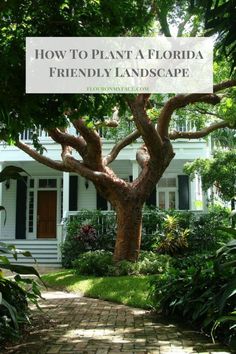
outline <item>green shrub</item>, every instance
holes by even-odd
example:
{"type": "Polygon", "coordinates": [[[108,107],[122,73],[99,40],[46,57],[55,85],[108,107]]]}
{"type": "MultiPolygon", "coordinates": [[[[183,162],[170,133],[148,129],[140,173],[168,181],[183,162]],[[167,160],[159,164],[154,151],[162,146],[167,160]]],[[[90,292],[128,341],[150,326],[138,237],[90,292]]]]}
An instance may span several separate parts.
{"type": "Polygon", "coordinates": [[[98,251],[92,251],[81,254],[73,263],[77,273],[81,275],[113,276],[112,275],[120,276],[125,275],[157,274],[165,272],[169,266],[170,261],[170,257],[165,255],[158,255],[153,252],[141,252],[138,262],[132,262],[124,260],[114,264],[112,257],[112,253],[108,251],[96,250],[98,251]]]}
{"type": "Polygon", "coordinates": [[[140,255],[139,259],[137,263],[139,264],[139,274],[145,274],[143,275],[150,274],[160,274],[166,272],[169,267],[170,262],[171,258],[167,255],[159,255],[153,252],[144,252],[144,251],[140,253],[140,255]]]}
{"type": "MultiPolygon", "coordinates": [[[[218,232],[218,228],[229,224],[228,212],[224,209],[220,208],[210,211],[210,213],[199,215],[195,213],[187,211],[161,211],[156,208],[145,208],[143,213],[141,250],[152,251],[159,250],[159,252],[174,255],[185,253],[190,253],[203,252],[211,250],[216,250],[221,242],[228,239],[222,232],[218,232]],[[171,219],[173,222],[166,222],[171,219]]],[[[103,214],[101,211],[94,211],[82,210],[78,215],[71,217],[67,224],[67,237],[62,247],[62,265],[67,268],[72,267],[72,261],[76,259],[80,254],[90,250],[102,249],[113,252],[115,243],[116,229],[116,224],[115,213],[112,212],[103,214]],[[90,227],[94,232],[94,238],[93,242],[87,242],[85,237],[81,237],[81,233],[85,235],[82,231],[84,227],[90,227]]]]}
{"type": "Polygon", "coordinates": [[[122,261],[116,264],[115,267],[115,274],[113,275],[120,275],[118,276],[127,275],[142,275],[159,274],[165,272],[169,266],[170,262],[170,257],[166,255],[159,255],[153,252],[143,251],[142,251],[137,262],[122,261]]]}
{"type": "Polygon", "coordinates": [[[229,214],[227,210],[228,209],[218,208],[210,211],[209,213],[198,216],[191,220],[190,227],[191,231],[189,237],[189,251],[196,252],[200,252],[212,250],[216,250],[219,246],[219,245],[224,239],[223,234],[217,231],[219,227],[229,225],[229,214]]]}
{"type": "Polygon", "coordinates": [[[108,251],[100,250],[96,250],[98,251],[89,251],[80,255],[77,259],[73,261],[73,267],[75,267],[77,273],[81,275],[93,275],[97,276],[110,275],[113,271],[113,264],[112,253],[108,251]]]}
{"type": "Polygon", "coordinates": [[[96,211],[82,210],[79,214],[71,218],[68,222],[66,226],[67,230],[67,235],[66,239],[61,248],[62,254],[62,263],[63,267],[68,268],[72,268],[72,262],[77,259],[79,255],[87,251],[102,249],[109,251],[113,251],[115,242],[115,216],[112,212],[112,214],[103,215],[100,211],[96,211]]]}
{"type": "Polygon", "coordinates": [[[162,244],[164,253],[175,244],[176,250],[170,250],[170,254],[187,253],[203,252],[217,249],[221,243],[227,241],[229,238],[222,233],[217,231],[219,227],[225,226],[229,226],[229,211],[225,208],[218,207],[216,208],[211,208],[208,214],[200,214],[189,211],[174,211],[176,210],[161,211],[156,208],[146,208],[143,217],[143,225],[141,249],[154,251],[162,244]],[[175,231],[175,225],[172,225],[172,230],[169,226],[169,237],[166,237],[168,231],[166,227],[166,219],[173,219],[176,223],[179,229],[175,231]],[[184,236],[182,239],[181,234],[184,230],[189,230],[187,238],[184,236]],[[162,242],[166,239],[166,245],[162,242]],[[177,238],[177,233],[181,237],[177,238]]]}
{"type": "Polygon", "coordinates": [[[179,267],[175,269],[172,266],[168,271],[157,278],[151,281],[151,293],[156,309],[168,315],[173,315],[185,318],[198,326],[208,333],[214,330],[214,336],[218,339],[224,340],[231,345],[235,345],[236,335],[235,329],[236,322],[232,319],[234,311],[236,311],[236,291],[236,261],[235,257],[236,249],[236,241],[234,240],[219,250],[212,256],[202,258],[202,263],[199,259],[195,264],[188,264],[186,269],[179,267]],[[232,318],[227,321],[228,316],[232,318]]]}
{"type": "Polygon", "coordinates": [[[185,270],[191,267],[195,268],[199,268],[203,266],[212,256],[212,253],[208,253],[202,253],[191,255],[180,256],[176,257],[172,257],[170,262],[170,266],[174,268],[174,269],[185,270]]]}

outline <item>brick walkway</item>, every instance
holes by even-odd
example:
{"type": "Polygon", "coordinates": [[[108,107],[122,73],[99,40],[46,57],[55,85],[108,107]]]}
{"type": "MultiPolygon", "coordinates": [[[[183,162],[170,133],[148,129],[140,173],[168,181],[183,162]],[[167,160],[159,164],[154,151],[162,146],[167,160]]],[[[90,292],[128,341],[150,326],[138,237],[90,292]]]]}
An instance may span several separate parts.
{"type": "Polygon", "coordinates": [[[74,294],[57,291],[49,291],[43,295],[48,300],[42,302],[42,307],[44,311],[51,320],[46,324],[44,328],[34,329],[22,344],[7,349],[7,353],[22,354],[66,353],[93,354],[121,353],[121,352],[141,354],[148,353],[157,354],[179,353],[223,354],[231,352],[225,348],[212,344],[211,341],[200,335],[192,330],[183,330],[169,323],[158,322],[148,311],[137,309],[100,300],[81,297],[74,294]]]}

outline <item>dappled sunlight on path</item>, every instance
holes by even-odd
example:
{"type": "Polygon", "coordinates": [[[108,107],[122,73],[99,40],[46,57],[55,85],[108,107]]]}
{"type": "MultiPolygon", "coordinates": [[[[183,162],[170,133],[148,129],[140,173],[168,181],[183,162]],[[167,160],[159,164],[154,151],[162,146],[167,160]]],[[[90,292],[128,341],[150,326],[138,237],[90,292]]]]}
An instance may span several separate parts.
{"type": "MultiPolygon", "coordinates": [[[[211,354],[215,353],[220,354],[231,352],[221,346],[212,344],[210,340],[191,330],[181,329],[174,324],[166,323],[157,319],[147,311],[96,299],[86,298],[76,294],[59,291],[49,291],[43,294],[45,300],[41,302],[41,307],[48,320],[47,324],[36,330],[32,330],[30,334],[23,343],[7,349],[5,353],[24,354],[64,353],[95,354],[120,353],[124,352],[128,353],[145,354],[166,354],[170,353],[177,354],[192,353],[211,354]]],[[[39,311],[34,308],[34,312],[39,311]]]]}

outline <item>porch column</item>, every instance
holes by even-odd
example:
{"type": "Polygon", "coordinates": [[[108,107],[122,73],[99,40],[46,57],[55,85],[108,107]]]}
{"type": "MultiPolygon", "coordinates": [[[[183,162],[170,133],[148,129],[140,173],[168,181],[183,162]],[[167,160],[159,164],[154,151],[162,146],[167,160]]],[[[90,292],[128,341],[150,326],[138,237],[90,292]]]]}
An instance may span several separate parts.
{"type": "Polygon", "coordinates": [[[139,173],[139,166],[137,162],[138,161],[132,161],[132,172],[133,180],[134,180],[138,177],[139,173]]]}
{"type": "Polygon", "coordinates": [[[67,213],[69,210],[69,173],[67,172],[63,172],[63,219],[66,215],[66,211],[67,213]]]}
{"type": "Polygon", "coordinates": [[[192,180],[190,180],[190,210],[197,210],[196,199],[196,177],[192,180]]]}
{"type": "Polygon", "coordinates": [[[209,197],[208,192],[204,192],[203,190],[202,200],[203,204],[203,212],[205,213],[209,212],[208,211],[209,197]]]}

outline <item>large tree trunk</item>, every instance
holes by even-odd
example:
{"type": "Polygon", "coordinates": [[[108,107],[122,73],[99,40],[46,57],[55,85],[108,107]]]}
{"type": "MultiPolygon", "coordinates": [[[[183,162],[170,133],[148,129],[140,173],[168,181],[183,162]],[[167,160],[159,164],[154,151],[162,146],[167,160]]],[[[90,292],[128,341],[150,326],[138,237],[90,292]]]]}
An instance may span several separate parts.
{"type": "Polygon", "coordinates": [[[142,229],[142,205],[137,205],[137,202],[133,201],[129,201],[128,204],[120,206],[116,208],[117,220],[117,232],[115,248],[114,255],[114,260],[117,262],[123,260],[136,261],[138,257],[140,249],[142,229]]]}

